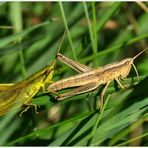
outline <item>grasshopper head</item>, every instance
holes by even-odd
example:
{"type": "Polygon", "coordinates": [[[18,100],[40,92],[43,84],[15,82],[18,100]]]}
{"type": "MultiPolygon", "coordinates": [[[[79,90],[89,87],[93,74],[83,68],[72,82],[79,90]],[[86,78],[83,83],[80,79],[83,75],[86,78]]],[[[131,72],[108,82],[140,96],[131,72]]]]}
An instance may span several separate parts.
{"type": "Polygon", "coordinates": [[[124,60],[124,64],[128,65],[129,63],[130,65],[133,64],[133,58],[127,58],[125,59],[124,60]]]}
{"type": "Polygon", "coordinates": [[[135,56],[132,58],[130,58],[124,59],[126,64],[128,64],[132,65],[136,73],[137,77],[139,77],[138,72],[136,68],[136,67],[133,62],[134,62],[134,60],[138,57],[144,52],[148,49],[148,47],[146,48],[139,53],[135,56]]]}
{"type": "Polygon", "coordinates": [[[126,68],[126,73],[128,74],[124,74],[127,76],[129,74],[131,67],[132,65],[136,73],[137,77],[139,77],[138,72],[136,68],[136,67],[133,62],[134,62],[134,58],[127,58],[123,60],[122,61],[126,68]]]}
{"type": "Polygon", "coordinates": [[[131,65],[133,62],[133,58],[128,58],[121,60],[119,63],[119,65],[123,65],[121,64],[127,65],[131,65]]]}
{"type": "Polygon", "coordinates": [[[131,58],[127,58],[122,60],[121,60],[119,64],[120,67],[121,65],[121,69],[120,72],[122,77],[125,78],[127,77],[131,69],[131,66],[133,62],[133,59],[131,58]]]}
{"type": "Polygon", "coordinates": [[[50,82],[52,79],[54,72],[56,60],[54,60],[51,65],[48,65],[45,69],[44,73],[46,76],[45,81],[46,83],[50,83],[50,82]]]}

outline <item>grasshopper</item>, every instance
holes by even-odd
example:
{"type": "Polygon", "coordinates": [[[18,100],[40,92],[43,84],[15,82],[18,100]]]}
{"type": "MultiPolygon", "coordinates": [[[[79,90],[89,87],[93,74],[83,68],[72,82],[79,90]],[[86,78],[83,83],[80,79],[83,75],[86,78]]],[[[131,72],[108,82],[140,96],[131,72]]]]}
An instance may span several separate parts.
{"type": "MultiPolygon", "coordinates": [[[[37,113],[37,106],[31,103],[32,102],[32,98],[37,94],[40,89],[44,90],[42,91],[46,93],[48,92],[45,90],[46,84],[48,84],[52,82],[53,72],[54,74],[54,68],[56,61],[55,59],[51,65],[48,65],[38,72],[32,75],[25,80],[19,82],[15,84],[0,84],[0,115],[3,115],[7,113],[11,108],[17,104],[22,104],[26,106],[28,106],[21,112],[20,116],[25,112],[32,106],[35,108],[35,112],[37,113]]],[[[59,46],[58,51],[59,53],[60,48],[61,48],[65,33],[64,31],[64,33],[59,46]]]]}
{"type": "Polygon", "coordinates": [[[122,60],[118,62],[111,63],[101,67],[95,68],[91,68],[85,65],[81,64],[66,57],[59,53],[57,55],[57,60],[58,60],[68,65],[79,72],[79,74],[72,76],[68,78],[65,78],[56,82],[55,82],[48,86],[47,90],[55,92],[62,89],[76,87],[78,87],[71,91],[66,93],[60,94],[57,96],[56,97],[57,100],[62,100],[75,95],[80,94],[91,91],[96,89],[101,85],[105,84],[105,86],[101,94],[100,104],[102,105],[103,103],[103,97],[105,93],[107,88],[109,85],[111,81],[116,80],[120,87],[123,88],[125,87],[120,83],[119,79],[123,79],[127,77],[128,76],[132,66],[133,66],[134,69],[138,77],[138,73],[134,64],[134,60],[146,50],[148,49],[148,48],[145,48],[145,49],[132,58],[127,58],[122,60]]]}

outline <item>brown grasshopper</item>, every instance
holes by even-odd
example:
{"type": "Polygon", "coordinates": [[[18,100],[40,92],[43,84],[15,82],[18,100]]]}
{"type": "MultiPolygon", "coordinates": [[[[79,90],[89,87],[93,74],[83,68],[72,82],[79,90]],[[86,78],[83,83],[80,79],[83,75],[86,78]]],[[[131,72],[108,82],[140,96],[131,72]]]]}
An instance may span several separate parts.
{"type": "Polygon", "coordinates": [[[127,77],[130,71],[132,66],[133,66],[138,77],[138,73],[134,64],[134,60],[146,50],[148,49],[148,48],[146,48],[138,54],[132,58],[127,58],[122,60],[118,62],[111,63],[101,67],[95,68],[91,68],[85,65],[81,64],[66,57],[59,53],[57,55],[57,59],[62,62],[68,65],[79,72],[80,74],[75,75],[68,78],[65,78],[56,82],[55,82],[48,86],[47,90],[52,92],[56,92],[57,91],[65,88],[76,87],[78,87],[71,91],[66,93],[60,94],[55,98],[58,100],[62,100],[75,95],[87,92],[94,90],[100,86],[101,85],[105,84],[105,86],[101,94],[101,98],[100,103],[103,104],[103,97],[107,88],[109,85],[111,81],[116,80],[120,87],[123,88],[125,87],[120,83],[119,79],[123,79],[127,77]]]}

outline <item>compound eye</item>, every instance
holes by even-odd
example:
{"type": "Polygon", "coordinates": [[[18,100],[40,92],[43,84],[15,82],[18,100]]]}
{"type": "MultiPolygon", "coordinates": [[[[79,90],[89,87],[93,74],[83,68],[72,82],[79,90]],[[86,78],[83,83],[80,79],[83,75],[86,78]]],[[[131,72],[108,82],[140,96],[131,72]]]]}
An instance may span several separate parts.
{"type": "Polygon", "coordinates": [[[46,75],[50,74],[49,73],[49,70],[47,70],[43,73],[46,75]]]}
{"type": "Polygon", "coordinates": [[[125,65],[126,64],[129,64],[130,62],[131,61],[126,61],[125,65]]]}

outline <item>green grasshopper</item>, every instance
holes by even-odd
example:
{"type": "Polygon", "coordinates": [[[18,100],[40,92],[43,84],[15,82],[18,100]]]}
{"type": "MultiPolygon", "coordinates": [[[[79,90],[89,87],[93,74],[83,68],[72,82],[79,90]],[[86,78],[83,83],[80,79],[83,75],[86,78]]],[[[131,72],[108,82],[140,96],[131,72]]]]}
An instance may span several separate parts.
{"type": "Polygon", "coordinates": [[[55,63],[55,59],[54,62],[52,64],[45,67],[43,69],[27,78],[28,79],[19,82],[15,84],[1,84],[0,87],[0,115],[4,115],[5,114],[14,106],[18,103],[22,104],[26,106],[27,106],[24,111],[21,112],[20,116],[25,112],[32,106],[34,106],[36,114],[37,112],[37,106],[34,104],[32,104],[32,99],[38,92],[42,87],[43,91],[45,90],[45,84],[47,83],[51,83],[51,81],[53,76],[55,63]]]}

